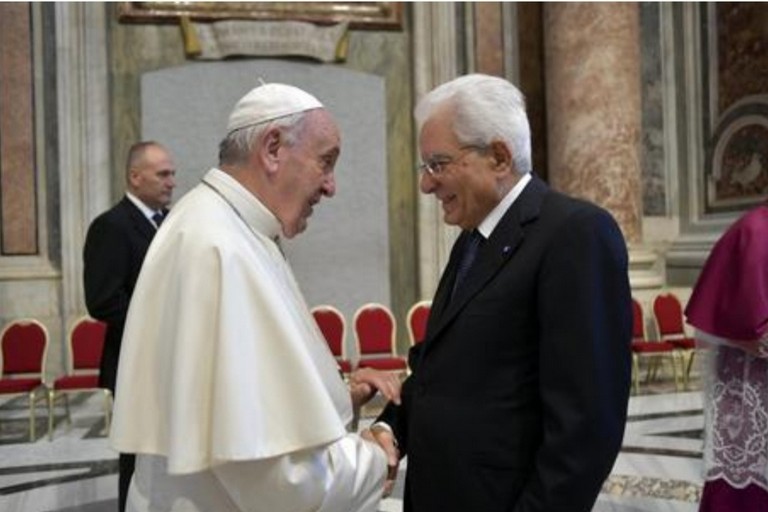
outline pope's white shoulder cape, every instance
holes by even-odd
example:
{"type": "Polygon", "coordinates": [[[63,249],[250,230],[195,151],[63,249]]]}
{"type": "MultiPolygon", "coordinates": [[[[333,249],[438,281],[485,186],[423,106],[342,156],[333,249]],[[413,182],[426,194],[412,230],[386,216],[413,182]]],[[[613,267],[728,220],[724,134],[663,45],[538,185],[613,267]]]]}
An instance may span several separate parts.
{"type": "Polygon", "coordinates": [[[174,207],[151,245],[132,298],[122,343],[111,442],[119,452],[153,454],[167,456],[168,473],[179,474],[202,470],[224,462],[264,459],[332,442],[342,437],[352,416],[350,398],[333,359],[302,298],[292,274],[273,238],[280,226],[269,212],[229,176],[215,169],[174,207]]]}

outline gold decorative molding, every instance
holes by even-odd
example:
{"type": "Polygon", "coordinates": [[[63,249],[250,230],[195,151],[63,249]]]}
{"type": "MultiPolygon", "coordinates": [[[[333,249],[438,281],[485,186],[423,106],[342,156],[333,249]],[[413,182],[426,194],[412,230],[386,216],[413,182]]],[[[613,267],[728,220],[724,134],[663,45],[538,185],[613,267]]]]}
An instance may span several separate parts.
{"type": "Polygon", "coordinates": [[[217,21],[229,19],[275,21],[280,20],[302,21],[320,24],[329,24],[348,22],[351,29],[370,30],[402,30],[403,9],[402,2],[118,2],[118,19],[123,22],[156,23],[168,22],[175,23],[183,16],[198,21],[217,21]]]}

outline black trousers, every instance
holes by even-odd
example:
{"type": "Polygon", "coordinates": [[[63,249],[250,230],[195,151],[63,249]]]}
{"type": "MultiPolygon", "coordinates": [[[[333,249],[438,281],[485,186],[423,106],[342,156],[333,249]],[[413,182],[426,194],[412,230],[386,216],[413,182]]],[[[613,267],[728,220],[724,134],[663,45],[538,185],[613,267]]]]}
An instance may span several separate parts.
{"type": "Polygon", "coordinates": [[[135,454],[125,453],[119,453],[119,487],[118,500],[119,512],[125,512],[127,496],[132,476],[133,476],[135,464],[135,454]]]}

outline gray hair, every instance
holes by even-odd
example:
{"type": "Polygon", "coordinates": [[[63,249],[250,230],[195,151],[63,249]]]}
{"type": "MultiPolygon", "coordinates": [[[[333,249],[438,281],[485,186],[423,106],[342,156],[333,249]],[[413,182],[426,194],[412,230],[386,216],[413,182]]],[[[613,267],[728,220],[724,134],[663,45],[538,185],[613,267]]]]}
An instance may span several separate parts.
{"type": "Polygon", "coordinates": [[[530,127],[525,108],[525,100],[523,95],[513,84],[502,78],[481,74],[470,74],[458,78],[438,86],[419,101],[414,112],[419,132],[427,120],[440,108],[447,106],[454,109],[453,130],[461,144],[485,147],[496,141],[500,140],[507,144],[511,151],[516,172],[522,175],[532,171],[530,127]]]}
{"type": "Polygon", "coordinates": [[[135,143],[130,147],[126,158],[125,173],[126,180],[128,180],[130,175],[130,171],[143,163],[148,148],[155,147],[165,150],[164,146],[157,142],[152,140],[140,141],[135,143]]]}
{"type": "Polygon", "coordinates": [[[262,123],[248,126],[229,132],[219,144],[219,165],[237,165],[246,162],[253,149],[256,142],[268,131],[274,128],[278,128],[284,137],[284,141],[287,146],[292,146],[296,144],[301,134],[304,124],[304,120],[308,111],[304,111],[262,123]]]}

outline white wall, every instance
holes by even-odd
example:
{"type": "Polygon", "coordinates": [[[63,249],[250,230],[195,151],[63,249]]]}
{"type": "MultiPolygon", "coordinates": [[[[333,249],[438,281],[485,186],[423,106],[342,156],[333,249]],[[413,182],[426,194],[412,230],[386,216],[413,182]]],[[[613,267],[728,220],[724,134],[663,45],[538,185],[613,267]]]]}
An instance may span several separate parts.
{"type": "Polygon", "coordinates": [[[342,131],[342,153],[336,169],[337,192],[334,198],[324,200],[314,212],[306,232],[284,244],[286,253],[310,307],[322,303],[332,303],[346,315],[348,327],[347,345],[350,355],[354,339],[349,329],[355,309],[366,302],[375,301],[390,305],[389,274],[385,90],[383,78],[332,66],[298,62],[259,59],[192,64],[148,73],[142,77],[142,138],[158,140],[173,152],[177,166],[177,182],[176,199],[196,185],[205,172],[217,163],[219,141],[224,136],[227,118],[237,100],[262,81],[286,83],[300,87],[315,95],[336,117],[342,131]]]}

